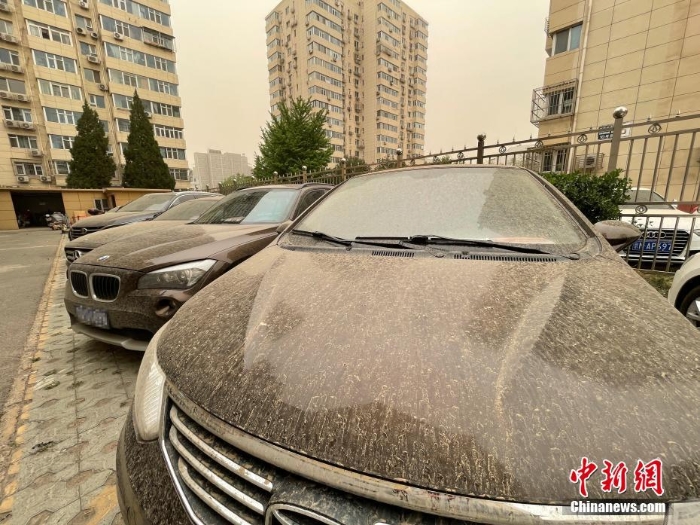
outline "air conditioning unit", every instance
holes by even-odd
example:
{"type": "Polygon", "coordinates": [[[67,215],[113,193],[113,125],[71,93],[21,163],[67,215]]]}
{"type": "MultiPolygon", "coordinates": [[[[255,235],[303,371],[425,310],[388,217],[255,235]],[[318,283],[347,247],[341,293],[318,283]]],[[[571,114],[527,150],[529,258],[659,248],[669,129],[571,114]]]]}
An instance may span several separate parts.
{"type": "Polygon", "coordinates": [[[89,5],[87,1],[83,0],[80,0],[79,2],[79,6],[83,9],[89,9],[89,5]]]}
{"type": "Polygon", "coordinates": [[[119,41],[125,40],[124,39],[124,35],[118,32],[115,32],[114,34],[114,38],[119,41]]]}
{"type": "Polygon", "coordinates": [[[0,98],[4,99],[8,99],[12,98],[10,92],[6,91],[0,91],[0,98]]]}
{"type": "Polygon", "coordinates": [[[145,111],[145,113],[146,117],[150,119],[151,117],[152,119],[152,113],[148,111],[145,111]]]}
{"type": "Polygon", "coordinates": [[[45,175],[41,175],[40,178],[41,182],[46,183],[50,183],[51,181],[50,177],[45,175]]]}
{"type": "Polygon", "coordinates": [[[87,61],[95,64],[99,64],[100,63],[100,59],[97,55],[91,54],[92,55],[87,55],[87,61]]]}
{"type": "Polygon", "coordinates": [[[105,84],[100,84],[99,87],[100,90],[106,92],[109,90],[108,86],[105,84]]]}
{"type": "Polygon", "coordinates": [[[88,32],[87,31],[86,29],[81,27],[77,27],[76,30],[77,35],[86,36],[88,32]]]}
{"type": "Polygon", "coordinates": [[[4,122],[5,127],[10,128],[15,128],[20,127],[18,122],[11,120],[6,119],[4,122]]]}
{"type": "Polygon", "coordinates": [[[23,183],[28,183],[29,181],[29,177],[22,175],[16,177],[18,182],[23,183]]]}
{"type": "Polygon", "coordinates": [[[93,31],[90,33],[90,37],[93,39],[98,39],[99,37],[99,33],[95,31],[93,31]]]}
{"type": "Polygon", "coordinates": [[[0,33],[0,39],[6,42],[13,43],[17,43],[18,39],[14,36],[6,33],[0,33]]]}
{"type": "Polygon", "coordinates": [[[13,9],[7,2],[1,1],[0,2],[0,11],[9,13],[13,11],[13,9]]]}
{"type": "Polygon", "coordinates": [[[22,94],[16,94],[16,99],[19,101],[25,102],[29,102],[30,101],[30,97],[26,95],[22,94]]]}
{"type": "Polygon", "coordinates": [[[16,65],[13,65],[9,67],[12,72],[20,73],[23,71],[21,66],[16,65]]]}
{"type": "Polygon", "coordinates": [[[31,152],[30,151],[32,157],[41,157],[43,156],[43,152],[41,150],[37,149],[32,149],[31,152]]]}
{"type": "Polygon", "coordinates": [[[30,122],[22,122],[20,126],[23,129],[34,129],[34,124],[30,122]]]}

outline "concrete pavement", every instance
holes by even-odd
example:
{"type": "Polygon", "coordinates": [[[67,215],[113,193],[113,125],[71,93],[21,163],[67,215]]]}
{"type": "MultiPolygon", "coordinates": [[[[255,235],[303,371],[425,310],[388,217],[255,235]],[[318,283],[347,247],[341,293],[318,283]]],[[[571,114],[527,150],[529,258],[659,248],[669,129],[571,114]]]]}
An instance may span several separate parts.
{"type": "Polygon", "coordinates": [[[72,332],[62,300],[65,283],[65,267],[59,247],[36,319],[34,331],[30,335],[20,366],[20,371],[0,426],[0,456],[5,457],[5,469],[0,463],[0,524],[33,525],[67,524],[72,525],[112,525],[123,524],[118,508],[116,494],[115,453],[119,433],[126,419],[131,402],[141,355],[98,343],[72,332]]]}

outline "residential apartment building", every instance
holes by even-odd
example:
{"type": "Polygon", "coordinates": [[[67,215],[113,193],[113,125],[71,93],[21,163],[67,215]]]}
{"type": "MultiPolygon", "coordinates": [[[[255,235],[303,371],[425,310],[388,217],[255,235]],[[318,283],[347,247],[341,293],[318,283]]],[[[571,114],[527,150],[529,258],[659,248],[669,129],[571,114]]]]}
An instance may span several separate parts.
{"type": "Polygon", "coordinates": [[[129,128],[129,112],[134,92],[138,91],[151,117],[162,154],[179,188],[190,188],[176,66],[175,44],[168,1],[162,0],[0,0],[0,103],[3,113],[3,123],[0,135],[0,186],[17,186],[21,189],[63,187],[69,170],[70,152],[85,99],[98,112],[109,138],[111,152],[118,167],[112,185],[119,186],[129,128]]]}
{"type": "Polygon", "coordinates": [[[315,107],[329,110],[326,132],[334,148],[333,165],[350,156],[362,158],[369,163],[388,157],[394,157],[400,148],[406,157],[424,154],[427,78],[428,22],[401,0],[283,0],[266,18],[267,43],[271,106],[273,114],[278,114],[278,103],[299,97],[310,98],[315,107]]]}
{"type": "Polygon", "coordinates": [[[245,154],[225,153],[219,150],[208,149],[207,153],[195,153],[194,181],[195,181],[198,189],[203,190],[207,188],[214,189],[218,187],[218,184],[230,177],[238,175],[250,176],[253,172],[245,154]]]}
{"type": "MultiPolygon", "coordinates": [[[[546,65],[543,87],[534,89],[531,116],[532,123],[539,127],[539,136],[547,146],[557,145],[558,140],[546,138],[569,132],[601,131],[596,140],[610,136],[605,127],[612,125],[615,107],[624,106],[629,110],[624,123],[645,123],[676,116],[700,113],[700,3],[696,0],[551,0],[549,15],[546,25],[546,65]]],[[[639,139],[631,150],[629,141],[623,144],[618,165],[632,172],[641,171],[643,183],[648,184],[658,171],[651,159],[656,156],[659,146],[656,140],[650,141],[642,152],[643,140],[639,139]],[[641,164],[646,155],[646,165],[641,164]]],[[[684,177],[687,159],[695,154],[689,148],[697,148],[700,143],[693,145],[689,135],[681,138],[674,147],[673,140],[661,141],[661,151],[656,165],[668,168],[675,163],[680,168],[668,176],[684,177]]],[[[590,166],[598,171],[606,169],[610,145],[604,145],[598,158],[569,158],[564,150],[545,157],[545,170],[559,171],[590,166]]],[[[693,120],[664,124],[656,133],[698,126],[693,120]]],[[[647,133],[647,125],[626,130],[625,135],[631,139],[647,133]]],[[[693,162],[689,175],[697,178],[698,164],[693,162]]],[[[680,183],[674,180],[670,185],[678,187],[680,183]]]]}

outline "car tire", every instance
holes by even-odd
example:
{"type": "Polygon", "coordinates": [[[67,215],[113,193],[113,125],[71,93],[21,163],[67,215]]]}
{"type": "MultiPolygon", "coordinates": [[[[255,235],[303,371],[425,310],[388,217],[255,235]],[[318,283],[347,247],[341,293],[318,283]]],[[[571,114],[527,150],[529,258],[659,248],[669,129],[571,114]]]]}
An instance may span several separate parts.
{"type": "Polygon", "coordinates": [[[685,295],[679,306],[679,310],[694,326],[700,330],[700,286],[696,286],[685,295]]]}

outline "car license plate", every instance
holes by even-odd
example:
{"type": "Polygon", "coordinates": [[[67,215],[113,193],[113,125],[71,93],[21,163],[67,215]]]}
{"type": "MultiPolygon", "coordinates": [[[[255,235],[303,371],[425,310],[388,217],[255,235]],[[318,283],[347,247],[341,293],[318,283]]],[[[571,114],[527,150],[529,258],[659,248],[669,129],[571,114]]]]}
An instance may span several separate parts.
{"type": "Polygon", "coordinates": [[[109,329],[110,327],[107,312],[102,310],[99,310],[78,305],[76,308],[76,316],[81,323],[104,329],[109,329]]]}
{"type": "Polygon", "coordinates": [[[631,252],[640,252],[642,249],[642,243],[643,245],[643,253],[654,253],[667,254],[671,252],[672,243],[667,241],[647,240],[643,241],[638,241],[634,242],[631,248],[631,252]],[[658,243],[658,252],[657,249],[657,241],[658,243]]]}

